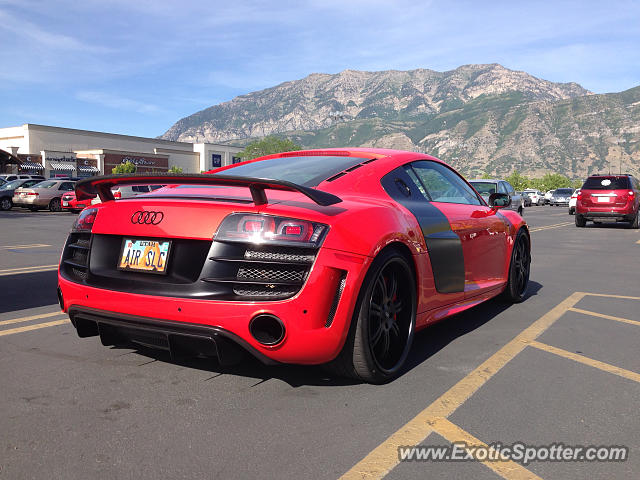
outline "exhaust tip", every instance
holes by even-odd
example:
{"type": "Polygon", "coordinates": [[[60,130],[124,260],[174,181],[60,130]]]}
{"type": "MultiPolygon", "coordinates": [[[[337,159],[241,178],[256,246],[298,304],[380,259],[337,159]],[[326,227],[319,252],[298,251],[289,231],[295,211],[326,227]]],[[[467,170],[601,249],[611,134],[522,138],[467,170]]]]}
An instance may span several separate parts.
{"type": "Polygon", "coordinates": [[[279,344],[284,339],[285,333],[285,327],[281,320],[276,316],[269,314],[259,314],[250,321],[249,328],[251,335],[261,344],[267,346],[273,346],[279,344]]]}

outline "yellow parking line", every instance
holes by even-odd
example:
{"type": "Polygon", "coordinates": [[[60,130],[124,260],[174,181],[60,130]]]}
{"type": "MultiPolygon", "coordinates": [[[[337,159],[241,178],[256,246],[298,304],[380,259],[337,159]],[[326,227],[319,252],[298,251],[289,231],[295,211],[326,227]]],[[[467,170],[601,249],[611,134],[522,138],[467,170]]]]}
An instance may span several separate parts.
{"type": "Polygon", "coordinates": [[[584,295],[601,297],[610,298],[625,299],[636,300],[640,300],[640,297],[630,296],[616,295],[606,294],[590,293],[586,293],[585,291],[584,295]]]}
{"type": "Polygon", "coordinates": [[[583,314],[616,321],[630,324],[640,326],[640,321],[631,320],[625,318],[608,315],[581,309],[577,308],[570,308],[569,311],[575,312],[583,314]]]}
{"type": "Polygon", "coordinates": [[[4,276],[20,274],[25,273],[34,273],[46,271],[57,270],[59,265],[55,265],[46,265],[38,266],[22,267],[6,269],[0,270],[0,276],[4,276]]]}
{"type": "Polygon", "coordinates": [[[519,353],[532,341],[548,328],[570,308],[577,304],[586,294],[582,292],[575,292],[524,330],[485,361],[397,431],[391,435],[340,478],[344,480],[359,479],[381,479],[399,463],[397,452],[398,446],[419,445],[433,430],[427,420],[437,417],[448,417],[505,365],[519,353]]]}
{"type": "Polygon", "coordinates": [[[62,319],[64,320],[59,320],[21,327],[5,330],[0,330],[0,336],[4,336],[33,330],[69,323],[69,319],[62,319]]]}
{"type": "Polygon", "coordinates": [[[13,319],[8,320],[0,321],[0,325],[5,325],[30,321],[54,316],[65,315],[63,312],[59,311],[60,312],[55,312],[35,315],[29,316],[13,319]]]}
{"type": "Polygon", "coordinates": [[[615,374],[620,376],[640,383],[640,374],[635,372],[618,367],[581,355],[572,352],[539,342],[534,340],[529,343],[530,346],[555,354],[598,369],[602,370],[606,372],[615,374]]]}
{"type": "MultiPolygon", "coordinates": [[[[439,417],[431,420],[430,424],[433,430],[451,443],[458,443],[463,442],[470,446],[487,448],[489,446],[458,426],[454,424],[445,418],[439,417]]],[[[479,460],[480,462],[500,476],[508,480],[542,480],[542,479],[516,462],[509,460],[479,460]]],[[[489,447],[490,452],[495,452],[495,449],[489,447]]]]}
{"type": "Polygon", "coordinates": [[[534,232],[551,229],[559,228],[565,226],[572,225],[575,223],[573,222],[567,222],[563,223],[554,225],[550,225],[536,228],[530,230],[530,232],[534,232]]]}
{"type": "Polygon", "coordinates": [[[10,246],[4,245],[6,246],[0,246],[0,248],[5,249],[25,249],[34,248],[49,247],[52,245],[46,244],[27,244],[25,245],[14,245],[10,246]]]}

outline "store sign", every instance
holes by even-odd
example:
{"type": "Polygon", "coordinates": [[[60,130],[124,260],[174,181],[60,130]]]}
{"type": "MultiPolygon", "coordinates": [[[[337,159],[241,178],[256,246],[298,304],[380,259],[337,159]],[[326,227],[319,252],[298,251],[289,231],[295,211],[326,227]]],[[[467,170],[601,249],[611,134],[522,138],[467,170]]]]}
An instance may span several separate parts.
{"type": "Polygon", "coordinates": [[[31,162],[41,164],[42,162],[42,157],[41,155],[33,154],[35,155],[29,154],[17,154],[17,157],[23,162],[31,162]]]}
{"type": "Polygon", "coordinates": [[[122,158],[121,163],[123,164],[128,163],[132,163],[137,166],[155,166],[156,164],[154,160],[156,159],[148,159],[141,157],[131,157],[127,156],[127,157],[122,158]]]}
{"type": "Polygon", "coordinates": [[[129,162],[137,166],[137,173],[150,173],[154,171],[164,171],[168,170],[168,157],[142,156],[127,154],[113,154],[109,153],[104,155],[104,171],[106,174],[110,174],[113,168],[121,164],[129,162]]]}
{"type": "Polygon", "coordinates": [[[71,162],[75,163],[76,161],[76,157],[70,156],[64,156],[66,155],[56,157],[45,154],[45,157],[48,162],[71,162]]]}

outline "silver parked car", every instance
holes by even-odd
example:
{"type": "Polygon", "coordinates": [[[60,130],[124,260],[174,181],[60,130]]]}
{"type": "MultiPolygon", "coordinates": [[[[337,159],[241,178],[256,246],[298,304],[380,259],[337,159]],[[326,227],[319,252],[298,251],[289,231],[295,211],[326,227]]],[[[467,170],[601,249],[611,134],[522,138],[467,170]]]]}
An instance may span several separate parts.
{"type": "Polygon", "coordinates": [[[550,203],[551,206],[569,206],[570,199],[574,192],[574,189],[570,188],[557,188],[551,196],[550,203]]]}
{"type": "Polygon", "coordinates": [[[28,188],[18,188],[14,191],[14,195],[12,201],[15,206],[24,207],[33,211],[39,209],[47,208],[53,212],[57,212],[62,211],[61,197],[65,192],[74,190],[76,182],[67,179],[57,180],[54,179],[42,181],[28,188]]]}
{"type": "Polygon", "coordinates": [[[478,179],[474,180],[470,180],[469,182],[485,200],[488,203],[489,196],[493,193],[505,193],[509,195],[511,199],[511,204],[508,208],[518,212],[521,216],[523,214],[524,206],[523,200],[521,195],[517,193],[511,184],[505,180],[493,179],[478,179]]]}

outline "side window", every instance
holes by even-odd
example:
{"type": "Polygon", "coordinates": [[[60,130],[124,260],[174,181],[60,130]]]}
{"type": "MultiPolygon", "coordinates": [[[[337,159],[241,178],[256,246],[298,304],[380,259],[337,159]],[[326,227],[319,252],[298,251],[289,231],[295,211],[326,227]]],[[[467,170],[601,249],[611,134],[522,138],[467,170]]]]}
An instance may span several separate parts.
{"type": "Polygon", "coordinates": [[[481,205],[480,201],[475,193],[459,175],[452,170],[439,163],[431,161],[417,161],[405,167],[410,176],[414,181],[418,180],[417,185],[423,194],[433,202],[453,203],[475,205],[481,205]],[[412,169],[414,176],[409,173],[412,169]]]}
{"type": "Polygon", "coordinates": [[[70,191],[74,189],[73,183],[69,182],[64,182],[60,184],[59,190],[67,191],[70,191]]]}
{"type": "Polygon", "coordinates": [[[504,183],[507,190],[507,193],[512,194],[512,195],[515,194],[515,190],[513,187],[509,182],[505,181],[504,183]]]}
{"type": "Polygon", "coordinates": [[[500,181],[498,185],[498,192],[501,193],[508,193],[507,190],[506,185],[505,187],[505,182],[500,181]]]}

